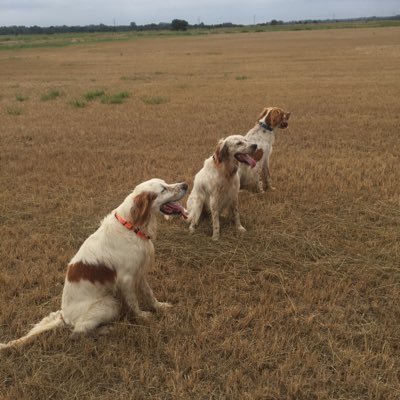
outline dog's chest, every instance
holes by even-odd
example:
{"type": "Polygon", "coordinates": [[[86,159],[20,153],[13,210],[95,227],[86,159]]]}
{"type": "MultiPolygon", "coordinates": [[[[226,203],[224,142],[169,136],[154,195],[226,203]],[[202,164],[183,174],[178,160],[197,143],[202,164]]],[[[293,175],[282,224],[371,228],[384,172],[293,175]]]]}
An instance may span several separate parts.
{"type": "Polygon", "coordinates": [[[257,144],[259,148],[263,148],[264,149],[267,147],[272,147],[272,144],[273,146],[275,140],[275,136],[274,132],[270,132],[260,129],[255,130],[257,131],[249,132],[246,136],[246,138],[251,142],[257,144]]]}
{"type": "Polygon", "coordinates": [[[239,189],[239,181],[237,173],[234,174],[234,175],[227,178],[225,177],[218,180],[216,187],[219,196],[218,196],[221,200],[225,199],[228,201],[233,198],[234,198],[237,193],[239,189]]]}

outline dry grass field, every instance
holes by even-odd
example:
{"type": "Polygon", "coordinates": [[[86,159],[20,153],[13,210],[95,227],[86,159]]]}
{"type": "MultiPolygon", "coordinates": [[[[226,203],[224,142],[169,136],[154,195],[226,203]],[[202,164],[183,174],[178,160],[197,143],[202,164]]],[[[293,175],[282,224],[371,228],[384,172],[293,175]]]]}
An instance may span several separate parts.
{"type": "Polygon", "coordinates": [[[71,341],[67,329],[47,333],[25,348],[0,353],[0,399],[385,399],[400,399],[400,305],[399,301],[400,181],[400,28],[374,28],[370,29],[234,34],[155,38],[6,51],[0,51],[0,342],[19,337],[49,312],[59,309],[66,264],[86,237],[95,230],[102,217],[115,207],[136,184],[151,177],[192,183],[205,158],[212,154],[218,138],[250,130],[263,106],[278,105],[292,112],[289,130],[279,133],[272,158],[272,172],[277,190],[264,195],[240,192],[240,213],[248,234],[239,237],[223,218],[220,243],[211,241],[211,224],[205,220],[192,237],[183,221],[160,222],[156,248],[156,267],[148,279],[158,299],[170,301],[175,307],[144,324],[123,314],[109,336],[71,341]]]}

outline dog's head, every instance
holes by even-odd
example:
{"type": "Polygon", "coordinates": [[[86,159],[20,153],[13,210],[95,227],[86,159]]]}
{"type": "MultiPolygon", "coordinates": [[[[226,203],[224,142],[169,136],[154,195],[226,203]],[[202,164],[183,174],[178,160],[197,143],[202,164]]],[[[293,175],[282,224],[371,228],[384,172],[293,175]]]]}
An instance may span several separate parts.
{"type": "Polygon", "coordinates": [[[253,168],[256,164],[256,162],[252,156],[256,152],[257,148],[257,144],[253,144],[249,142],[246,138],[240,135],[232,135],[220,140],[217,146],[215,153],[215,157],[216,161],[220,164],[225,162],[228,163],[230,162],[234,164],[243,163],[248,165],[253,168]]]}
{"type": "Polygon", "coordinates": [[[285,129],[288,127],[288,121],[290,117],[291,113],[285,111],[281,108],[277,107],[269,107],[264,109],[258,118],[257,122],[262,122],[269,126],[272,130],[276,128],[285,129]]]}
{"type": "Polygon", "coordinates": [[[137,185],[130,197],[134,204],[131,204],[130,211],[132,222],[137,225],[146,225],[152,215],[160,212],[167,215],[181,215],[186,218],[186,210],[179,204],[174,202],[181,199],[186,193],[188,189],[188,186],[185,182],[181,183],[168,184],[164,181],[160,179],[155,178],[137,185]]]}

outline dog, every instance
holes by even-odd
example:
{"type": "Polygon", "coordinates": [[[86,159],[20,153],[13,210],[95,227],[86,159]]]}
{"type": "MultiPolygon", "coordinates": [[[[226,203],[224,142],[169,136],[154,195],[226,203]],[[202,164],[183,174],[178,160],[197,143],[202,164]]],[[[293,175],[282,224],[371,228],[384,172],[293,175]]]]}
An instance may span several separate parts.
{"type": "Polygon", "coordinates": [[[96,232],[87,238],[68,265],[62,296],[61,309],[44,318],[38,323],[22,338],[0,345],[0,349],[21,345],[40,333],[60,327],[67,326],[73,328],[72,337],[75,338],[82,334],[87,334],[116,319],[120,311],[120,302],[117,295],[118,293],[137,317],[148,318],[152,313],[140,310],[138,300],[139,293],[151,311],[156,311],[171,305],[160,302],[155,298],[146,278],[146,272],[154,263],[154,248],[152,240],[156,238],[157,224],[156,216],[159,212],[169,215],[185,215],[186,211],[175,201],[180,200],[186,193],[189,186],[185,183],[166,184],[162,179],[152,179],[138,185],[119,206],[104,218],[96,232]]]}
{"type": "Polygon", "coordinates": [[[261,194],[267,189],[275,190],[272,184],[270,170],[270,159],[277,129],[287,129],[288,123],[291,113],[285,111],[281,108],[275,107],[264,108],[264,109],[258,118],[256,126],[251,129],[245,136],[247,140],[257,144],[258,148],[254,158],[257,162],[256,168],[250,168],[246,164],[241,164],[239,168],[240,186],[243,189],[254,189],[255,186],[261,194]]]}
{"type": "Polygon", "coordinates": [[[257,145],[251,143],[244,137],[240,135],[233,135],[220,140],[214,154],[205,161],[203,167],[196,175],[194,181],[193,188],[188,198],[187,203],[188,221],[190,225],[189,229],[192,234],[194,232],[204,208],[211,211],[213,229],[212,240],[218,240],[220,235],[219,215],[227,207],[231,212],[234,218],[234,222],[237,229],[242,232],[247,230],[241,225],[238,208],[239,177],[238,172],[238,168],[239,164],[245,164],[251,167],[255,167],[256,163],[251,156],[257,151],[257,145]]]}

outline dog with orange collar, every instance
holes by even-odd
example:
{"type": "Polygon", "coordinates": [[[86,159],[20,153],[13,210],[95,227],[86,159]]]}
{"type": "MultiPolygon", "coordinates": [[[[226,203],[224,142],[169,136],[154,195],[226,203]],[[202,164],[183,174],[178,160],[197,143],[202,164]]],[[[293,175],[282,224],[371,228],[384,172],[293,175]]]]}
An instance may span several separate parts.
{"type": "Polygon", "coordinates": [[[104,218],[96,232],[87,238],[68,265],[62,297],[61,310],[52,313],[37,324],[22,338],[0,345],[0,349],[21,345],[40,333],[60,327],[67,326],[71,328],[75,337],[95,330],[101,326],[111,322],[119,316],[121,300],[116,297],[116,293],[120,293],[127,304],[137,317],[146,318],[150,317],[150,312],[140,310],[138,301],[139,295],[150,311],[156,311],[163,308],[170,307],[169,303],[160,302],[155,298],[146,278],[146,273],[154,262],[154,247],[152,241],[156,238],[157,228],[157,213],[186,216],[186,210],[176,202],[186,194],[188,187],[186,183],[167,184],[162,179],[152,179],[138,185],[119,206],[104,218]]]}

